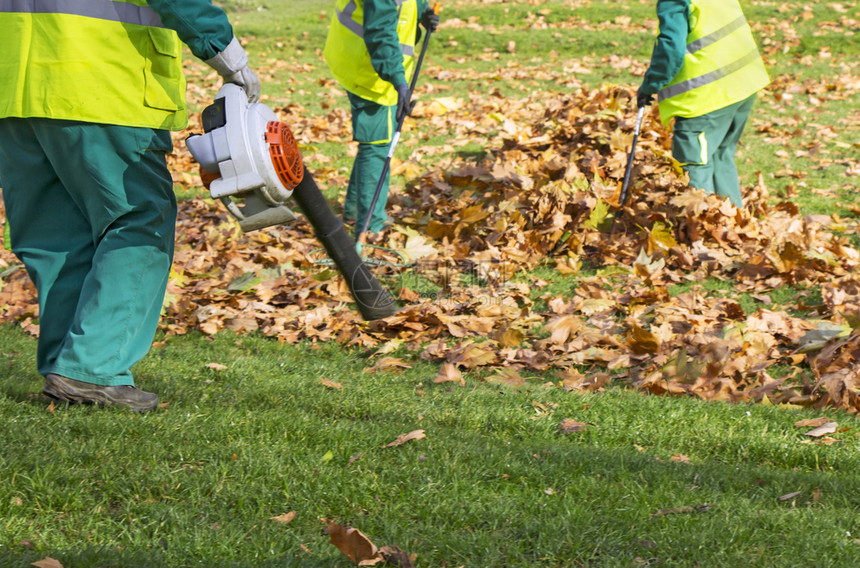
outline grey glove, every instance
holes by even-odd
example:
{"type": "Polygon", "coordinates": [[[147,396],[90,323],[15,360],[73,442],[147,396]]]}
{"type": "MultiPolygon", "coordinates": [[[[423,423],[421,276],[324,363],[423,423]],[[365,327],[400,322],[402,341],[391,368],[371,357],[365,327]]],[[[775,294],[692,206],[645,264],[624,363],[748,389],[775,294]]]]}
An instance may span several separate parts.
{"type": "Polygon", "coordinates": [[[243,88],[247,95],[250,102],[259,102],[261,83],[254,71],[250,69],[246,53],[237,39],[234,37],[224,50],[204,62],[217,72],[225,82],[233,83],[243,88]]]}
{"type": "Polygon", "coordinates": [[[412,110],[412,107],[410,103],[410,96],[408,84],[403,83],[395,86],[398,95],[396,115],[396,121],[399,123],[402,117],[410,115],[412,110]]]}

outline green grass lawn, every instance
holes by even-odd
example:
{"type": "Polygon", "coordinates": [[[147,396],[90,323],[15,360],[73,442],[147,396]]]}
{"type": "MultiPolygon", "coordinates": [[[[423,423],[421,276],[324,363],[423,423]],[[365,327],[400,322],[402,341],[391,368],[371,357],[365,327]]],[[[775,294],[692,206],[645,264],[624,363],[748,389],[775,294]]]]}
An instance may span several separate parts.
{"type": "MultiPolygon", "coordinates": [[[[51,556],[68,568],[186,567],[344,567],[353,565],[325,537],[323,518],[358,527],[378,546],[396,545],[412,554],[418,567],[854,567],[860,563],[860,420],[843,412],[762,405],[734,405],[638,394],[617,385],[587,395],[542,386],[553,374],[529,376],[527,388],[490,385],[486,372],[466,376],[465,386],[433,383],[439,366],[416,359],[402,372],[366,372],[377,360],[361,349],[345,350],[335,343],[286,345],[255,335],[177,336],[154,348],[134,370],[139,387],[158,393],[164,408],[144,416],[113,409],[49,407],[38,397],[43,382],[35,370],[35,341],[15,325],[0,325],[0,567],[20,567],[51,556]],[[824,415],[839,424],[831,446],[793,423],[824,415]],[[427,437],[386,448],[398,435],[420,429],[427,437]],[[584,430],[565,433],[558,427],[565,418],[582,423],[584,430]],[[295,511],[289,525],[271,518],[295,511]]],[[[748,2],[743,2],[778,84],[807,85],[785,98],[783,88],[763,92],[745,136],[739,166],[744,184],[753,184],[759,171],[775,194],[795,201],[804,213],[849,215],[858,202],[856,180],[845,173],[858,139],[858,96],[844,77],[857,74],[856,7],[849,3],[748,2]]],[[[446,4],[419,89],[420,99],[463,98],[495,88],[513,98],[543,100],[576,88],[612,83],[637,85],[648,59],[656,26],[653,2],[593,0],[494,2],[464,0],[446,4]]],[[[347,108],[346,99],[334,86],[320,54],[334,2],[312,0],[229,1],[223,3],[264,82],[263,93],[272,106],[299,104],[311,118],[347,108]]],[[[332,161],[311,161],[310,166],[348,174],[347,139],[302,149],[332,161]]],[[[541,295],[563,293],[601,268],[590,267],[575,279],[541,267],[535,274],[551,284],[541,295]]],[[[673,295],[697,285],[716,295],[733,295],[748,312],[764,305],[757,299],[733,294],[731,282],[708,280],[671,290],[673,295]]],[[[446,133],[423,134],[418,120],[404,133],[403,148],[448,145],[446,133]]],[[[475,160],[498,141],[491,135],[456,148],[462,160],[475,160]]],[[[772,305],[787,309],[797,294],[818,292],[788,288],[771,293],[772,305]]],[[[424,156],[423,168],[452,161],[449,151],[424,156]]],[[[198,80],[205,93],[214,94],[218,83],[198,80]]],[[[195,113],[208,99],[200,95],[191,101],[195,113]]],[[[344,188],[327,187],[333,200],[344,188]]]]}
{"type": "Polygon", "coordinates": [[[0,566],[21,566],[49,555],[69,567],[180,566],[347,566],[352,564],[322,537],[323,517],[356,526],[380,546],[393,543],[417,556],[416,566],[636,566],[640,559],[672,566],[853,566],[860,551],[860,493],[858,421],[838,412],[824,412],[844,429],[835,445],[813,444],[793,422],[820,414],[761,405],[729,405],[641,395],[618,389],[584,395],[543,388],[538,377],[527,390],[495,387],[469,379],[465,387],[432,384],[436,366],[420,362],[399,374],[367,374],[365,355],[328,345],[283,346],[263,338],[220,335],[212,340],[196,335],[174,339],[154,350],[136,369],[139,385],[158,392],[167,407],[149,415],[88,408],[59,408],[51,412],[31,397],[42,385],[32,369],[32,342],[20,332],[4,326],[0,410],[4,420],[4,448],[0,456],[0,566]],[[383,448],[400,434],[423,428],[427,437],[397,447],[383,448]],[[558,427],[563,418],[585,423],[585,431],[563,434],[558,427]],[[270,519],[290,511],[297,514],[288,526],[270,519]],[[320,378],[338,382],[342,389],[324,387],[320,378]]]}

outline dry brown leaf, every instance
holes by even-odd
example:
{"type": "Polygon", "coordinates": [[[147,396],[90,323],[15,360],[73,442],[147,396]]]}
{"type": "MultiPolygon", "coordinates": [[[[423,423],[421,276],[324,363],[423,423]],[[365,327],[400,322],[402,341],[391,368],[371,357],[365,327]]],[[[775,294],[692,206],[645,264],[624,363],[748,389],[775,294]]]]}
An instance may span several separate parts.
{"type": "Polygon", "coordinates": [[[405,443],[413,440],[417,440],[425,438],[425,430],[419,429],[400,435],[393,441],[382,447],[387,448],[399,446],[405,443]]]}
{"type": "Polygon", "coordinates": [[[525,339],[525,335],[518,330],[508,327],[501,333],[494,334],[493,337],[502,347],[517,347],[522,344],[523,340],[525,339]]]}
{"type": "Polygon", "coordinates": [[[675,462],[688,464],[692,464],[692,463],[689,457],[685,455],[681,454],[675,454],[670,457],[670,460],[675,462]]]}
{"type": "Polygon", "coordinates": [[[461,365],[467,368],[473,368],[490,364],[495,362],[497,355],[496,351],[492,345],[471,343],[451,352],[449,362],[461,365]]]}
{"type": "Polygon", "coordinates": [[[344,387],[341,383],[324,378],[320,378],[319,380],[322,385],[328,388],[340,390],[344,387]]]}
{"type": "Polygon", "coordinates": [[[488,383],[504,385],[519,388],[526,385],[526,379],[523,377],[513,368],[498,368],[496,373],[490,376],[485,379],[488,383]]]}
{"type": "Polygon", "coordinates": [[[834,422],[828,422],[803,434],[806,436],[817,438],[836,432],[838,427],[838,423],[834,422]]]}
{"type": "Polygon", "coordinates": [[[443,362],[433,382],[436,383],[456,382],[463,386],[465,385],[465,380],[462,374],[456,366],[448,362],[443,362]]]}
{"type": "Polygon", "coordinates": [[[579,422],[572,419],[563,419],[559,424],[559,428],[561,432],[566,434],[576,432],[583,431],[587,429],[588,425],[587,423],[579,422]]]}
{"type": "Polygon", "coordinates": [[[209,363],[205,366],[214,370],[219,371],[226,370],[228,367],[222,364],[216,363],[212,362],[214,363],[209,363]]]}
{"type": "Polygon", "coordinates": [[[49,557],[44,558],[44,559],[31,563],[31,566],[34,566],[38,568],[63,568],[63,565],[56,559],[49,557]]]}
{"type": "Polygon", "coordinates": [[[411,365],[401,358],[387,357],[382,357],[376,364],[371,367],[363,369],[365,373],[374,373],[382,371],[388,371],[394,369],[407,369],[411,368],[411,365]]]}
{"type": "Polygon", "coordinates": [[[832,421],[826,417],[819,417],[817,418],[800,420],[795,422],[793,426],[800,427],[819,427],[832,421]]]}
{"type": "Polygon", "coordinates": [[[551,333],[550,339],[553,343],[560,344],[564,344],[578,332],[583,326],[582,320],[577,317],[570,315],[564,315],[552,319],[545,325],[545,329],[551,333]]]}
{"type": "Polygon", "coordinates": [[[374,544],[360,530],[344,525],[339,524],[327,519],[322,519],[327,525],[326,531],[330,538],[330,542],[352,561],[360,566],[373,566],[384,561],[383,556],[374,544]]]}
{"type": "Polygon", "coordinates": [[[656,353],[660,347],[660,340],[652,332],[645,330],[637,325],[633,325],[628,338],[628,344],[633,352],[640,355],[643,354],[656,353]]]}
{"type": "Polygon", "coordinates": [[[270,517],[270,519],[281,523],[288,524],[294,520],[297,514],[295,511],[291,511],[277,516],[270,517]]]}
{"type": "Polygon", "coordinates": [[[426,238],[420,235],[415,235],[407,237],[405,245],[399,250],[405,257],[407,261],[413,261],[430,256],[435,256],[437,252],[436,248],[430,244],[426,238]]]}

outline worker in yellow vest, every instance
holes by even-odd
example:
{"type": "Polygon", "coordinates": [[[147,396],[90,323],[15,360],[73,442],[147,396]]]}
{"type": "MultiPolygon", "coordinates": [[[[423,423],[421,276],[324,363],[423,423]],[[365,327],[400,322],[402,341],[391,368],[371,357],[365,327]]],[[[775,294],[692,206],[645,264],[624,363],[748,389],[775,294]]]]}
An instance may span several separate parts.
{"type": "Polygon", "coordinates": [[[60,402],[123,406],[139,412],[157,408],[158,396],[135,387],[130,368],[148,352],[157,326],[172,260],[177,206],[165,155],[173,150],[169,130],[181,130],[187,122],[180,39],[227,81],[243,86],[253,100],[259,98],[260,84],[224,12],[206,0],[91,0],[60,2],[0,0],[0,174],[12,249],[27,270],[38,291],[40,333],[37,352],[38,371],[45,376],[44,394],[60,402]]]}
{"type": "Polygon", "coordinates": [[[737,206],[742,206],[739,181],[734,156],[757,93],[769,83],[767,72],[738,0],[657,0],[659,32],[649,67],[637,94],[637,101],[640,108],[651,103],[656,93],[661,119],[666,126],[674,116],[672,155],[689,175],[691,185],[730,199],[737,206]]]}
{"type": "MultiPolygon", "coordinates": [[[[347,92],[352,112],[353,139],[359,143],[351,174],[344,205],[344,220],[355,223],[357,232],[367,215],[379,180],[382,174],[389,146],[400,116],[409,113],[409,85],[415,66],[415,47],[419,35],[418,22],[427,30],[434,31],[440,18],[425,0],[336,0],[336,7],[325,46],[324,56],[334,76],[347,92]]],[[[368,230],[371,234],[381,231],[388,219],[385,212],[390,178],[386,175],[368,230]]]]}

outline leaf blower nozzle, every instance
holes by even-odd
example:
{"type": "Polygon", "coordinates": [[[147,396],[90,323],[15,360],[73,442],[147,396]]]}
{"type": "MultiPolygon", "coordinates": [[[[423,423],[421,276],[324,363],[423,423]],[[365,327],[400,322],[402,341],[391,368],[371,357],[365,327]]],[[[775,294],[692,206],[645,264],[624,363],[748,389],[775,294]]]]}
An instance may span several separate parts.
{"type": "Polygon", "coordinates": [[[365,320],[375,320],[393,315],[398,309],[396,302],[372,274],[359,255],[341,220],[333,213],[311,174],[303,163],[296,140],[289,128],[278,120],[274,112],[264,104],[250,103],[241,87],[226,82],[212,103],[201,115],[204,135],[191,135],[186,140],[187,147],[201,168],[201,176],[212,197],[220,199],[246,232],[293,221],[297,216],[284,204],[291,196],[308,220],[316,235],[343,276],[365,320]]]}

